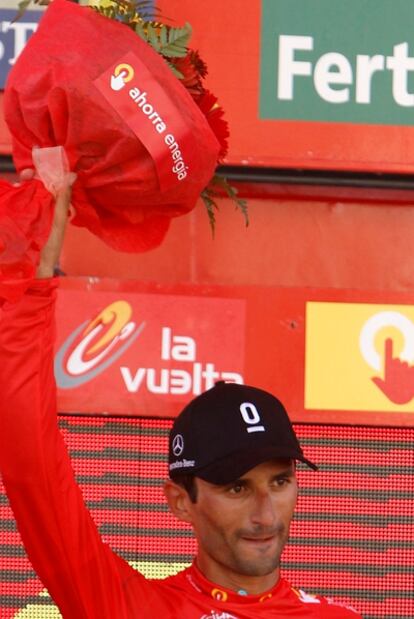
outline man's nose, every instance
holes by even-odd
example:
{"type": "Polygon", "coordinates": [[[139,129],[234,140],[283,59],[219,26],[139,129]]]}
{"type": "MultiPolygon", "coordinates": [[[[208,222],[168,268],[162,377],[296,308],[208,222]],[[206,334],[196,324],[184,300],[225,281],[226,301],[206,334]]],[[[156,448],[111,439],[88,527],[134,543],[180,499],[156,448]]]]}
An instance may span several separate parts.
{"type": "Polygon", "coordinates": [[[276,512],[273,498],[271,493],[267,491],[259,491],[255,493],[253,507],[251,515],[251,520],[253,524],[268,527],[274,526],[276,518],[276,512]]]}

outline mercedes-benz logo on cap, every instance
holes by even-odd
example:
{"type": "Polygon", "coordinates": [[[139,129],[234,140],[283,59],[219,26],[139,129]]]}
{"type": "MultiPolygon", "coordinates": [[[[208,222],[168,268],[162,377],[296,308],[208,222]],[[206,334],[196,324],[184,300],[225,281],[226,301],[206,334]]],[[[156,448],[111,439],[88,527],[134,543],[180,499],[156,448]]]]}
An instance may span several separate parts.
{"type": "Polygon", "coordinates": [[[172,447],[173,453],[176,457],[180,456],[183,453],[184,449],[184,440],[182,435],[181,434],[177,434],[174,438],[172,443],[172,447]]]}

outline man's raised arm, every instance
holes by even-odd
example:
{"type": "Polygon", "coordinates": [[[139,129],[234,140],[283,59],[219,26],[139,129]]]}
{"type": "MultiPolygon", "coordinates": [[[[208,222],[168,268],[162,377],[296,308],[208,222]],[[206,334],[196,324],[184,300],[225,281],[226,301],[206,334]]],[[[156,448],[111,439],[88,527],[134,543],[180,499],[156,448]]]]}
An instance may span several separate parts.
{"type": "Polygon", "coordinates": [[[48,243],[43,249],[37,275],[23,298],[15,305],[5,305],[2,312],[0,326],[0,469],[6,490],[20,533],[33,566],[65,618],[88,619],[124,618],[128,616],[123,595],[122,581],[131,569],[104,544],[84,504],[81,493],[75,481],[68,454],[57,426],[56,405],[56,389],[53,371],[53,353],[55,334],[54,317],[57,279],[53,277],[54,267],[58,259],[64,235],[70,198],[70,188],[66,188],[57,196],[54,222],[48,243]]]}

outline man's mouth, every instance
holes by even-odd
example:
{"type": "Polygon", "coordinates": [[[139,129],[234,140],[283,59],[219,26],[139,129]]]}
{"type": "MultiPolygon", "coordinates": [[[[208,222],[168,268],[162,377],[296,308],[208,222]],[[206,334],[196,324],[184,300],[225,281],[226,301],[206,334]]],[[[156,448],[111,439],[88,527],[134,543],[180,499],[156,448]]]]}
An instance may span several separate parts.
{"type": "Polygon", "coordinates": [[[274,541],[276,537],[275,533],[274,535],[258,536],[242,536],[241,539],[246,542],[250,543],[250,544],[259,546],[268,544],[274,541]]]}

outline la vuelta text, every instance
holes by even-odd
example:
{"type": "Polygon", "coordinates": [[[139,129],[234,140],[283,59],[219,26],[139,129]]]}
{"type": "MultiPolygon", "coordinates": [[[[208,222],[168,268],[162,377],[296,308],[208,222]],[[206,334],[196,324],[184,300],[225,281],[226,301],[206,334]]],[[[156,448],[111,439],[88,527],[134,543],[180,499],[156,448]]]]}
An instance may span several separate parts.
{"type": "Polygon", "coordinates": [[[157,368],[151,367],[146,368],[140,367],[132,371],[130,367],[120,366],[120,372],[128,392],[135,393],[145,389],[149,392],[156,394],[165,394],[178,395],[189,394],[198,395],[204,391],[213,387],[217,380],[222,380],[240,383],[244,382],[241,374],[233,371],[224,371],[218,370],[214,362],[197,362],[197,350],[196,341],[189,336],[173,335],[171,328],[163,327],[161,333],[161,361],[180,361],[181,368],[161,367],[157,368]]]}

